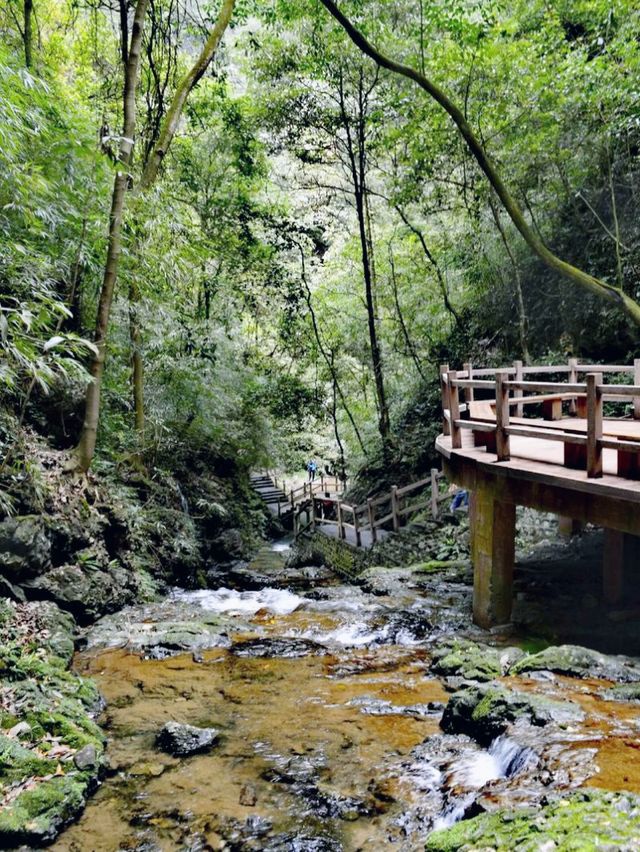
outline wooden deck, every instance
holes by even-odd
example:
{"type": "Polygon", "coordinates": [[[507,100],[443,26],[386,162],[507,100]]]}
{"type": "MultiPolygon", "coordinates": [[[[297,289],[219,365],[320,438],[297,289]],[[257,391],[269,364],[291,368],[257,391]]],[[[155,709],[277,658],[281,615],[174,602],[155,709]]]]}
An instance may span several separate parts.
{"type": "Polygon", "coordinates": [[[447,364],[441,367],[443,432],[435,442],[446,474],[454,482],[470,491],[471,547],[474,566],[474,619],[484,628],[510,620],[517,504],[560,515],[566,529],[587,521],[605,528],[603,595],[606,602],[614,602],[636,587],[640,571],[640,358],[631,365],[580,365],[573,359],[567,364],[525,368],[519,361],[511,368],[474,370],[468,363],[462,371],[450,371],[447,364]],[[523,417],[527,412],[541,412],[542,416],[523,417]],[[634,384],[622,384],[630,373],[634,384]],[[566,381],[548,381],[558,376],[566,376],[566,381]],[[538,372],[544,379],[529,379],[538,372]]]}

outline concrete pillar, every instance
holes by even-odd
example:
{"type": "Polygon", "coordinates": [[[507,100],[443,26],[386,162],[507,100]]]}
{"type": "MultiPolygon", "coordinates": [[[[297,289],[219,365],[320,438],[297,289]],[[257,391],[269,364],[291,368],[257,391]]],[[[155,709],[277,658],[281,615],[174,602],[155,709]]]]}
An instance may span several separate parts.
{"type": "Polygon", "coordinates": [[[582,522],[565,516],[560,516],[558,520],[558,529],[560,537],[565,539],[569,539],[574,536],[580,535],[583,529],[583,525],[582,522]]]}
{"type": "Polygon", "coordinates": [[[605,536],[603,560],[603,595],[606,603],[615,604],[621,601],[625,592],[625,585],[631,592],[631,584],[635,587],[640,567],[640,537],[610,529],[605,529],[605,536]]]}
{"type": "Polygon", "coordinates": [[[472,556],[474,571],[473,615],[475,623],[484,628],[508,622],[511,616],[513,588],[513,570],[515,551],[515,504],[496,499],[490,489],[481,487],[474,492],[472,513],[473,531],[472,537],[473,543],[472,556]]]}

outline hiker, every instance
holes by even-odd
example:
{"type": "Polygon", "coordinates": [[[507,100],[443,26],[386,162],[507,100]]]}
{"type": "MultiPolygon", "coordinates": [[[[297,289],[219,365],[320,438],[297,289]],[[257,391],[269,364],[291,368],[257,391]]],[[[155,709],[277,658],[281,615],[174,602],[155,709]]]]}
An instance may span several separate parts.
{"type": "Polygon", "coordinates": [[[462,510],[468,510],[469,506],[469,493],[465,490],[457,490],[454,495],[450,507],[450,511],[453,512],[459,509],[462,510]]]}
{"type": "Polygon", "coordinates": [[[316,463],[314,460],[310,460],[307,465],[308,478],[309,482],[314,482],[316,474],[318,468],[316,463]]]}

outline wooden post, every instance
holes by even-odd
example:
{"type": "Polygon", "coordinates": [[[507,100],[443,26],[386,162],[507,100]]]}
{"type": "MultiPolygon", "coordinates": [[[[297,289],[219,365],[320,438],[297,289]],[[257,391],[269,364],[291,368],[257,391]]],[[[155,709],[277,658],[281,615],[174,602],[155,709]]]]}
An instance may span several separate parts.
{"type": "Polygon", "coordinates": [[[339,539],[344,540],[345,536],[345,530],[343,522],[342,509],[342,504],[339,499],[336,505],[337,511],[338,531],[338,535],[339,539]]]}
{"type": "Polygon", "coordinates": [[[603,476],[602,455],[602,449],[601,445],[603,425],[603,404],[600,386],[602,381],[602,373],[590,373],[586,375],[587,395],[587,474],[589,478],[598,478],[603,476]]]}
{"type": "Polygon", "coordinates": [[[399,530],[400,522],[399,513],[398,511],[399,507],[399,503],[397,493],[397,486],[391,486],[391,503],[392,519],[393,529],[395,533],[399,530]]]}
{"type": "Polygon", "coordinates": [[[438,517],[438,499],[439,495],[438,476],[438,470],[435,468],[431,468],[431,506],[432,516],[435,521],[438,517]]]}
{"type": "Polygon", "coordinates": [[[320,490],[324,492],[325,488],[324,487],[324,475],[325,474],[321,473],[320,478],[320,490]]]}
{"type": "MultiPolygon", "coordinates": [[[[474,401],[474,389],[470,387],[464,389],[464,394],[465,402],[468,403],[474,401]]],[[[471,362],[466,362],[468,363],[463,364],[463,368],[466,373],[469,380],[472,380],[473,376],[473,367],[471,362]]]]}
{"type": "Polygon", "coordinates": [[[451,443],[452,449],[460,449],[462,445],[462,439],[460,426],[455,425],[456,421],[460,419],[459,394],[459,388],[454,385],[457,378],[457,371],[450,371],[446,374],[447,378],[449,402],[451,443]]]}
{"type": "Polygon", "coordinates": [[[294,537],[298,537],[298,517],[295,513],[295,511],[294,510],[293,517],[293,527],[294,537]]]}
{"type": "Polygon", "coordinates": [[[565,539],[569,539],[581,533],[583,528],[582,522],[566,516],[560,516],[558,520],[558,529],[560,537],[565,539]]]}
{"type": "MultiPolygon", "coordinates": [[[[568,363],[569,370],[568,379],[569,384],[576,384],[578,380],[577,365],[578,367],[578,359],[574,358],[569,358],[568,363]]],[[[569,403],[569,412],[571,416],[576,416],[577,412],[577,407],[576,400],[572,399],[569,403]]]]}
{"type": "Polygon", "coordinates": [[[377,529],[375,526],[375,509],[372,502],[372,498],[367,498],[367,506],[369,522],[373,544],[377,542],[377,529]]]}
{"type": "Polygon", "coordinates": [[[508,461],[510,458],[510,441],[508,433],[506,431],[509,425],[509,391],[505,384],[508,380],[509,376],[507,371],[500,371],[496,373],[496,452],[498,461],[508,461]]]}
{"type": "Polygon", "coordinates": [[[353,516],[353,520],[355,531],[356,543],[357,547],[362,547],[361,532],[359,524],[357,512],[354,506],[353,516]]]}
{"type": "Polygon", "coordinates": [[[311,502],[311,526],[313,531],[315,531],[316,527],[315,499],[312,495],[311,502]]]}
{"type": "Polygon", "coordinates": [[[450,407],[449,402],[449,390],[446,379],[449,368],[449,364],[442,364],[440,368],[441,396],[442,402],[442,425],[443,435],[447,436],[450,434],[449,423],[446,414],[450,407]]]}
{"type": "Polygon", "coordinates": [[[292,513],[295,509],[295,505],[293,489],[292,488],[290,494],[290,499],[292,513]]]}
{"type": "MultiPolygon", "coordinates": [[[[640,359],[634,359],[634,383],[636,386],[640,386],[640,359]]],[[[633,397],[633,413],[634,419],[640,419],[640,397],[633,397]]]]}
{"type": "MultiPolygon", "coordinates": [[[[515,375],[515,380],[519,382],[523,380],[523,362],[519,360],[514,361],[515,375]]],[[[524,407],[522,403],[519,403],[516,407],[516,416],[521,418],[524,414],[524,407]]],[[[523,397],[523,390],[516,390],[514,393],[514,397],[519,398],[523,397]]]]}
{"type": "Polygon", "coordinates": [[[515,551],[515,504],[496,499],[490,487],[481,484],[473,494],[472,503],[473,546],[472,555],[474,570],[473,613],[475,623],[484,628],[508,622],[511,616],[512,602],[513,570],[515,551]]]}

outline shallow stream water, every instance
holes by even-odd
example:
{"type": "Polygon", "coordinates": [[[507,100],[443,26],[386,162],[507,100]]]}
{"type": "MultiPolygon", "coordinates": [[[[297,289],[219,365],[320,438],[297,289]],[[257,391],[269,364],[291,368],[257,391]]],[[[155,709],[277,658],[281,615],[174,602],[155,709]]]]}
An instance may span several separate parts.
{"type": "MultiPolygon", "coordinates": [[[[440,724],[443,708],[456,684],[429,674],[432,650],[453,634],[488,640],[470,625],[468,573],[458,567],[438,576],[397,569],[370,573],[361,587],[343,584],[323,568],[287,569],[287,543],[276,543],[248,566],[234,588],[195,592],[176,591],[162,603],[130,608],[101,622],[88,634],[86,649],[76,657],[76,670],[95,679],[108,704],[102,721],[109,739],[110,772],[78,823],[66,831],[52,848],[72,852],[113,852],[117,850],[262,850],[308,852],[394,849],[411,852],[422,848],[428,833],[478,809],[537,802],[550,791],[585,784],[640,792],[640,716],[637,705],[602,700],[603,683],[561,677],[509,678],[510,687],[573,700],[586,712],[584,720],[549,729],[517,728],[482,748],[468,737],[442,734],[440,724]],[[174,758],[156,749],[155,735],[170,720],[220,730],[220,743],[210,752],[185,758],[174,758]]],[[[514,644],[514,636],[495,635],[493,644],[514,644]]]]}

